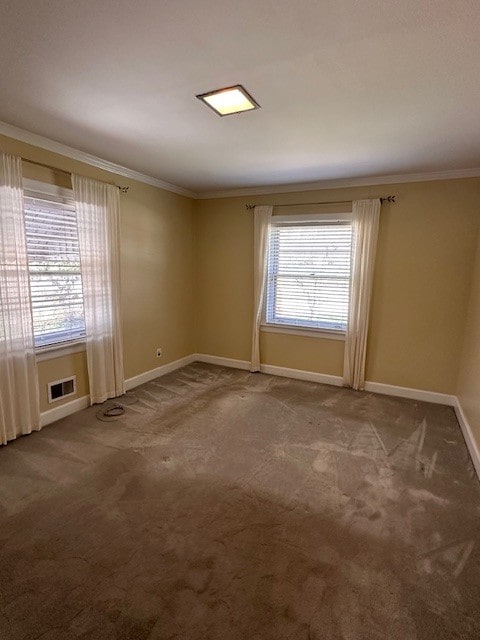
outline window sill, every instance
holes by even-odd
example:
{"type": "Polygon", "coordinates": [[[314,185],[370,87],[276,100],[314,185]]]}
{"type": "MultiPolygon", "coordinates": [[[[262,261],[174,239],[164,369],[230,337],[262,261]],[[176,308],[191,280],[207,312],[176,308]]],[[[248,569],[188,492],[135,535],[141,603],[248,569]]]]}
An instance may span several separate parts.
{"type": "Polygon", "coordinates": [[[341,341],[345,341],[345,332],[332,330],[320,329],[313,329],[302,327],[286,325],[278,325],[262,324],[260,328],[262,332],[296,335],[327,339],[341,341]]]}
{"type": "Polygon", "coordinates": [[[76,341],[36,348],[35,353],[37,362],[40,362],[74,354],[86,351],[86,344],[84,340],[76,341]]]}

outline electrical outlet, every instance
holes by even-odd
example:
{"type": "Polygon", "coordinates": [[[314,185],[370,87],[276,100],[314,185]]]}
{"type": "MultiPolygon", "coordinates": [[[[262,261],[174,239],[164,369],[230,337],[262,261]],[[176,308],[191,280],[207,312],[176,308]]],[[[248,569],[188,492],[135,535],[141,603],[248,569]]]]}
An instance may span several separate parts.
{"type": "Polygon", "coordinates": [[[160,348],[157,348],[156,352],[156,356],[157,358],[161,358],[162,356],[162,348],[158,347],[160,348]]]}

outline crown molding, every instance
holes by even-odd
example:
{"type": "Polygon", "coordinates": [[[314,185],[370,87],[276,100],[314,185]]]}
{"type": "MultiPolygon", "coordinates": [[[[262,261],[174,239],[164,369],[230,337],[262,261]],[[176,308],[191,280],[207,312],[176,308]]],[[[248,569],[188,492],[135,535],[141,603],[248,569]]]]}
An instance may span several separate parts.
{"type": "Polygon", "coordinates": [[[315,182],[286,184],[221,190],[216,190],[201,192],[196,195],[196,199],[214,199],[219,198],[288,193],[354,187],[396,184],[433,181],[455,179],[480,177],[480,166],[476,168],[407,174],[403,174],[327,180],[320,180],[315,182]]]}
{"type": "Polygon", "coordinates": [[[159,188],[181,195],[196,199],[197,194],[187,189],[114,163],[34,133],[0,121],[0,134],[64,156],[112,173],[126,177],[159,188]]]}
{"type": "Polygon", "coordinates": [[[396,184],[480,177],[480,167],[465,169],[430,172],[326,180],[304,183],[298,183],[204,191],[197,193],[188,189],[139,172],[79,150],[64,144],[4,122],[0,121],[0,134],[64,156],[84,163],[97,168],[184,196],[195,199],[210,199],[298,192],[389,184],[396,184]]]}

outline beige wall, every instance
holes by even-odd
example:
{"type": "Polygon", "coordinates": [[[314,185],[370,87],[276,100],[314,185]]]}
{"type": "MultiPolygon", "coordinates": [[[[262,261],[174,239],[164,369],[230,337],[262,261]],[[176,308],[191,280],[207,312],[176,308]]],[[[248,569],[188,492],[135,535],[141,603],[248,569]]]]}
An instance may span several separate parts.
{"type": "Polygon", "coordinates": [[[47,410],[69,401],[89,394],[86,356],[85,352],[81,353],[76,353],[66,356],[43,361],[38,363],[38,372],[40,396],[40,407],[41,411],[47,410]],[[77,382],[76,394],[50,404],[48,403],[47,388],[48,383],[57,380],[69,377],[76,374],[77,382]]]}
{"type": "MultiPolygon", "coordinates": [[[[129,378],[192,353],[197,352],[248,361],[250,354],[252,306],[253,219],[243,206],[248,202],[280,204],[329,200],[346,200],[396,193],[397,204],[384,204],[382,209],[367,361],[367,380],[455,394],[467,312],[480,216],[479,211],[480,179],[470,179],[317,191],[239,198],[228,198],[196,201],[104,171],[0,135],[0,149],[101,180],[131,185],[129,193],[121,196],[122,313],[124,330],[125,377],[129,378]],[[164,358],[155,358],[156,346],[163,347],[164,358]]],[[[335,375],[342,374],[343,342],[280,334],[261,334],[263,363],[335,375]]],[[[480,256],[477,260],[475,292],[472,297],[459,387],[465,406],[480,432],[480,410],[477,391],[480,373],[479,338],[475,328],[479,321],[480,256]]],[[[81,353],[38,363],[42,411],[53,407],[46,400],[46,382],[76,373],[79,397],[88,389],[85,356],[81,353]]],[[[69,186],[68,176],[24,163],[24,176],[69,186]]]]}
{"type": "MultiPolygon", "coordinates": [[[[468,309],[464,346],[461,362],[457,393],[460,403],[470,425],[479,450],[480,450],[480,233],[478,239],[476,256],[470,301],[468,309]]],[[[477,213],[480,217],[480,205],[477,213]]]]}
{"type": "MultiPolygon", "coordinates": [[[[384,204],[382,208],[367,360],[367,380],[452,394],[456,391],[459,357],[463,339],[476,237],[480,221],[478,210],[480,179],[464,179],[372,187],[341,189],[237,198],[204,200],[196,202],[196,265],[197,351],[202,353],[244,360],[250,358],[253,264],[253,215],[245,211],[245,203],[282,204],[331,200],[347,200],[393,193],[398,196],[395,204],[384,204]]],[[[342,375],[343,342],[309,337],[263,333],[261,339],[262,363],[337,375],[342,375]]]]}
{"type": "MultiPolygon", "coordinates": [[[[128,194],[121,194],[121,276],[125,374],[129,378],[194,352],[193,323],[193,204],[192,200],[70,159],[0,135],[0,150],[97,179],[131,186],[128,194]],[[163,358],[157,359],[155,355],[156,346],[163,347],[163,358]]],[[[58,406],[62,401],[47,405],[47,382],[73,374],[77,375],[77,397],[87,393],[88,383],[84,353],[38,363],[42,411],[58,406]]],[[[70,187],[68,176],[25,163],[23,176],[70,187]]]]}

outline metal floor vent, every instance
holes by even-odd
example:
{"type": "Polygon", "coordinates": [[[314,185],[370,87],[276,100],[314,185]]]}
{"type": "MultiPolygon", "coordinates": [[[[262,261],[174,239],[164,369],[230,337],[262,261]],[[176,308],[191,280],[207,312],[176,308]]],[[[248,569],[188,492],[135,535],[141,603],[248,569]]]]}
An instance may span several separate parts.
{"type": "Polygon", "coordinates": [[[48,402],[51,403],[68,396],[74,395],[76,392],[76,376],[71,376],[71,377],[63,379],[48,383],[48,402]]]}

